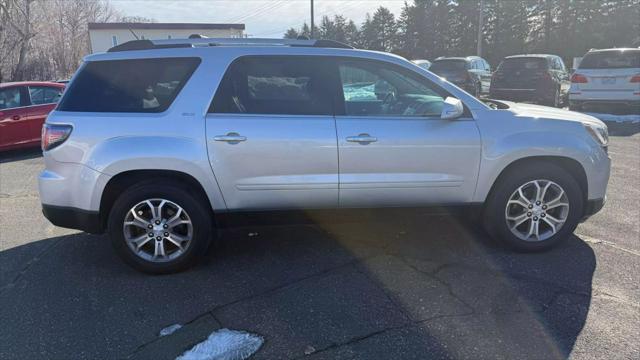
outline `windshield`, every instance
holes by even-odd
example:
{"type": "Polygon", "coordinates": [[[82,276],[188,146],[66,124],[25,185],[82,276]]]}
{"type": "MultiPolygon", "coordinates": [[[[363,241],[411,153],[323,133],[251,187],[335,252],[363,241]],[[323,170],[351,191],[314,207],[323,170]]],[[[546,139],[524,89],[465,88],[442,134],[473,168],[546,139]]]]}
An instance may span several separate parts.
{"type": "Polygon", "coordinates": [[[618,50],[614,51],[608,51],[588,53],[583,59],[579,65],[579,69],[605,69],[628,68],[640,68],[640,50],[631,50],[621,51],[618,50]]]}
{"type": "Polygon", "coordinates": [[[542,58],[527,58],[524,57],[520,58],[514,58],[506,59],[498,65],[497,71],[507,72],[511,71],[522,70],[542,70],[546,69],[547,65],[546,59],[542,58]]]}
{"type": "Polygon", "coordinates": [[[433,72],[446,71],[444,72],[467,70],[467,62],[464,60],[437,60],[431,65],[430,70],[433,72]]]}

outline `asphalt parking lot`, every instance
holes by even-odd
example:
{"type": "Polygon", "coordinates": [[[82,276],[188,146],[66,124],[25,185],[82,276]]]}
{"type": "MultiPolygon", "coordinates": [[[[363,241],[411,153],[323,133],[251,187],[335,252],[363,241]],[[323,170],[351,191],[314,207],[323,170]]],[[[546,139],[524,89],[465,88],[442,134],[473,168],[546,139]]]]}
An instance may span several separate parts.
{"type": "Polygon", "coordinates": [[[439,213],[405,213],[382,218],[371,215],[337,219],[318,215],[301,224],[245,227],[225,230],[221,247],[210,252],[203,263],[191,271],[169,276],[147,276],[130,269],[117,258],[106,238],[54,227],[41,216],[36,179],[44,164],[37,151],[11,152],[0,159],[0,359],[94,359],[103,358],[172,359],[220,327],[260,334],[266,340],[254,359],[362,359],[523,358],[640,359],[640,155],[640,133],[631,130],[611,138],[612,174],[605,209],[577,229],[576,235],[556,250],[540,254],[514,254],[495,246],[486,235],[463,217],[439,213]],[[172,324],[185,325],[170,336],[158,337],[160,330],[172,324]]]}

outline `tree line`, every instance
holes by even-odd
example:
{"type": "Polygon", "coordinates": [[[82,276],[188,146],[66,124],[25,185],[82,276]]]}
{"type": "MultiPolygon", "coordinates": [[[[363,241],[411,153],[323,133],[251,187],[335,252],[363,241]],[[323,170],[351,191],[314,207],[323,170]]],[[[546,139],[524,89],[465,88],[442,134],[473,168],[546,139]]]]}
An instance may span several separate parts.
{"type": "MultiPolygon", "coordinates": [[[[337,40],[364,49],[392,52],[410,59],[434,59],[441,56],[468,56],[477,54],[477,37],[481,11],[483,19],[482,34],[482,56],[495,67],[505,56],[526,53],[551,53],[561,56],[570,67],[573,58],[583,56],[590,48],[629,47],[640,47],[640,0],[485,0],[481,10],[481,0],[416,0],[405,3],[400,14],[396,17],[388,8],[380,7],[359,25],[341,15],[324,16],[313,32],[316,38],[337,40]]],[[[311,37],[311,27],[306,23],[300,28],[291,28],[285,33],[284,38],[311,37]]]]}
{"type": "Polygon", "coordinates": [[[87,26],[89,22],[148,22],[150,19],[126,17],[118,13],[107,0],[0,0],[0,82],[27,80],[52,80],[69,78],[81,63],[83,57],[89,53],[89,38],[87,26]]]}

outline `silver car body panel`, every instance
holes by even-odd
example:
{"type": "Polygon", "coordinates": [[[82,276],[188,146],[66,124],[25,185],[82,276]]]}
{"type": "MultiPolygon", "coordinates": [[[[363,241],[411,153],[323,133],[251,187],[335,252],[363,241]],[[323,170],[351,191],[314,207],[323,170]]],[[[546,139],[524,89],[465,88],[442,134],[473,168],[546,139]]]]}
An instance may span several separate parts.
{"type": "Polygon", "coordinates": [[[583,123],[605,126],[599,120],[582,114],[549,108],[511,104],[509,110],[494,110],[452,84],[398,56],[377,52],[345,49],[276,46],[221,46],[105,53],[88,56],[84,61],[168,57],[200,57],[202,61],[169,109],[160,114],[95,113],[52,111],[46,122],[52,124],[72,124],[73,130],[68,140],[58,147],[44,153],[46,169],[40,176],[40,191],[43,204],[98,211],[103,190],[111,178],[125,172],[148,169],[176,171],[190,175],[202,185],[214,211],[256,209],[315,208],[378,206],[410,206],[449,203],[483,202],[500,172],[515,160],[533,156],[558,156],[574,159],[582,165],[588,178],[588,199],[603,199],[608,179],[610,163],[604,150],[585,129],[583,123]],[[225,71],[232,61],[244,55],[300,55],[353,57],[388,62],[407,68],[437,83],[463,102],[470,116],[454,120],[419,118],[364,118],[340,116],[280,116],[207,114],[210,103],[225,71]],[[346,142],[346,137],[364,134],[377,137],[378,141],[366,144],[346,142]],[[214,139],[232,133],[247,137],[245,142],[233,143],[214,139]]]}

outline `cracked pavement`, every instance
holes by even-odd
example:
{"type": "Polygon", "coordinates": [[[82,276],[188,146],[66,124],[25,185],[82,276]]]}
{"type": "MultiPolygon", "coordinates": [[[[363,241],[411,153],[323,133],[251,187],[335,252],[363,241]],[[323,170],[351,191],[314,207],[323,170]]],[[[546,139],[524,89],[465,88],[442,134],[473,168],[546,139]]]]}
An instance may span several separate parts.
{"type": "Polygon", "coordinates": [[[222,246],[211,250],[201,265],[185,273],[165,276],[149,276],[132,271],[115,256],[106,238],[52,226],[41,216],[36,177],[44,165],[37,152],[11,152],[0,159],[0,359],[95,359],[99,358],[172,359],[223,326],[264,336],[265,345],[254,355],[255,359],[353,359],[519,358],[640,359],[640,207],[640,134],[611,137],[612,175],[605,209],[577,229],[575,236],[558,248],[542,254],[519,254],[502,250],[464,216],[432,212],[391,212],[383,216],[367,213],[338,218],[325,214],[310,214],[305,223],[242,227],[224,230],[222,246]],[[176,323],[185,325],[170,336],[158,337],[159,330],[176,323]]]}

